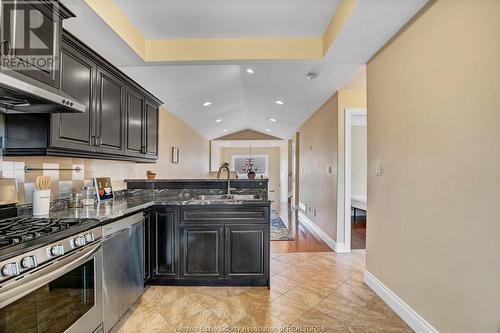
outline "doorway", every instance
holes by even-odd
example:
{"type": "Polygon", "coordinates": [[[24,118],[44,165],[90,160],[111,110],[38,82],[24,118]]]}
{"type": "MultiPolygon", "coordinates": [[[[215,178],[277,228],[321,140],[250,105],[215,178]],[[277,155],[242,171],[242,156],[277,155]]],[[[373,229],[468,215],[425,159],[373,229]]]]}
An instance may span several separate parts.
{"type": "Polygon", "coordinates": [[[366,248],[367,205],[367,109],[345,109],[345,209],[344,214],[345,246],[347,251],[354,250],[361,250],[366,248]]]}

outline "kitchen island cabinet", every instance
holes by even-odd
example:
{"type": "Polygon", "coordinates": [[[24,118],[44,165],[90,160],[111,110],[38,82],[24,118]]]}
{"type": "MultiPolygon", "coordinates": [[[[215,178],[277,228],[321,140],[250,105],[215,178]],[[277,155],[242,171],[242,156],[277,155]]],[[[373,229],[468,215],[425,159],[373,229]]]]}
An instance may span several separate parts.
{"type": "Polygon", "coordinates": [[[256,285],[269,286],[270,226],[270,204],[266,201],[249,204],[217,205],[160,206],[154,207],[151,211],[153,222],[149,237],[152,241],[150,250],[151,254],[150,258],[153,269],[148,283],[153,284],[178,285],[256,285]]]}

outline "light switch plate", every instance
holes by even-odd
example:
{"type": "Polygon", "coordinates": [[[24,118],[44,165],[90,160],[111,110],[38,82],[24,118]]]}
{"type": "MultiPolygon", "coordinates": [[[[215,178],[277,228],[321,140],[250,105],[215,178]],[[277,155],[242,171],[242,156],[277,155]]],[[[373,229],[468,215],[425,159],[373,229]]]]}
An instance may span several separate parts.
{"type": "Polygon", "coordinates": [[[375,174],[378,178],[379,177],[383,175],[383,164],[381,162],[377,162],[375,166],[375,174]]]}

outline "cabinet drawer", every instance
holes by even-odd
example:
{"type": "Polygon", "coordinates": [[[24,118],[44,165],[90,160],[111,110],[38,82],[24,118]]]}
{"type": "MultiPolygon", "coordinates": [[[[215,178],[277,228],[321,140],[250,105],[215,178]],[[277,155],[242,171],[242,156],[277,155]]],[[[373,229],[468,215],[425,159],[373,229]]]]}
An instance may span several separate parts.
{"type": "Polygon", "coordinates": [[[181,223],[218,222],[229,223],[233,222],[238,223],[242,222],[261,223],[269,223],[269,207],[248,207],[236,206],[232,207],[227,205],[223,207],[205,206],[187,207],[183,207],[181,211],[181,223]]]}

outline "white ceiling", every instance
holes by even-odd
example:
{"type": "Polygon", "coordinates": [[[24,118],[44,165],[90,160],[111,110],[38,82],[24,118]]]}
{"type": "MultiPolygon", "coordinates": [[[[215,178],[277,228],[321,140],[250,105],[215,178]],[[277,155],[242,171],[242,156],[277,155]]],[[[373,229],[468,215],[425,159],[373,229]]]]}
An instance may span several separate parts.
{"type": "MultiPolygon", "coordinates": [[[[76,13],[78,17],[65,22],[65,27],[165,102],[167,109],[210,139],[248,128],[267,133],[266,129],[272,130],[269,134],[282,138],[290,138],[297,128],[337,90],[350,82],[376,51],[381,48],[428,0],[361,0],[339,34],[324,59],[315,61],[277,61],[162,63],[144,63],[120,37],[115,33],[81,0],[62,0],[66,5],[76,13]],[[315,81],[306,81],[305,74],[310,71],[318,72],[319,76],[315,81]],[[245,69],[250,67],[256,72],[252,75],[246,74],[245,69]],[[285,105],[275,105],[274,100],[285,100],[285,105]],[[206,100],[214,103],[208,107],[201,106],[206,100]],[[275,123],[268,121],[271,117],[279,120],[275,123]],[[215,119],[224,119],[216,124],[215,119]]],[[[166,35],[175,29],[179,35],[188,33],[175,26],[168,29],[155,23],[156,30],[164,30],[166,35]]],[[[257,7],[265,13],[268,7],[261,1],[255,1],[257,7]]],[[[213,7],[206,16],[218,15],[213,7]]],[[[166,8],[174,1],[161,1],[166,8]]],[[[205,5],[222,2],[218,0],[209,2],[202,1],[205,5]]],[[[120,4],[134,0],[115,0],[120,4]]],[[[214,20],[211,25],[215,32],[217,24],[214,20]]],[[[177,16],[171,8],[168,15],[177,16]]],[[[324,1],[308,0],[309,4],[324,1]]],[[[161,0],[149,0],[159,4],[161,0]]],[[[191,27],[190,34],[197,30],[191,27]]],[[[180,4],[189,1],[175,1],[180,4]]],[[[199,21],[193,21],[195,27],[199,21]]]]}
{"type": "Polygon", "coordinates": [[[322,35],[331,19],[340,0],[209,0],[114,0],[127,15],[135,26],[149,39],[182,38],[217,38],[240,37],[314,37],[322,35]]]}

